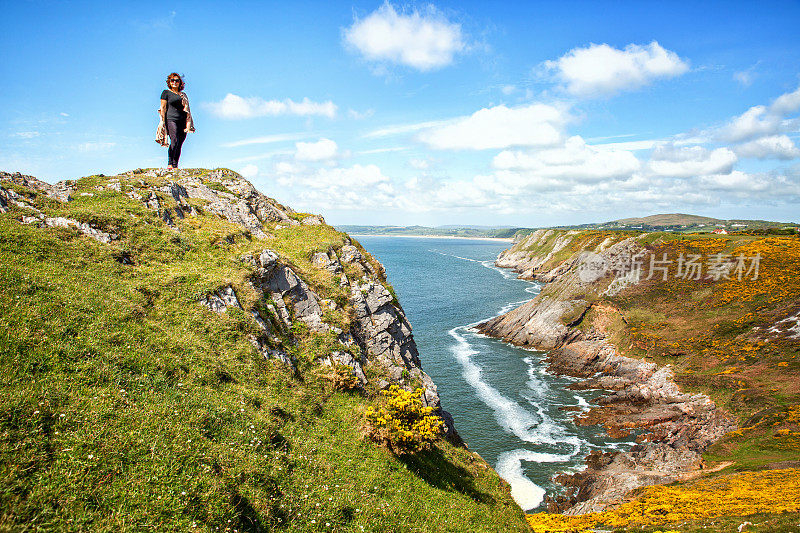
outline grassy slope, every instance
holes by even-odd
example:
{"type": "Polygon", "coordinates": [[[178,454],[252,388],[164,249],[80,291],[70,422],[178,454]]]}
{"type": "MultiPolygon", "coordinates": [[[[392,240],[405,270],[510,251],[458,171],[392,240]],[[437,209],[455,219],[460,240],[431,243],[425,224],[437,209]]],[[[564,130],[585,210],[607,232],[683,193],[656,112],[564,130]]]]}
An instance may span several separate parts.
{"type": "MultiPolygon", "coordinates": [[[[246,309],[258,302],[244,282],[249,273],[238,259],[243,253],[268,247],[280,252],[320,295],[343,303],[347,298],[327,272],[310,267],[311,251],[342,247],[344,235],[327,226],[300,226],[274,231],[275,238],[265,242],[216,217],[203,215],[178,222],[183,232],[170,231],[156,215],[121,193],[93,189],[108,178],[90,177],[78,182],[78,189],[94,193],[64,205],[16,187],[43,211],[88,222],[121,235],[119,243],[105,246],[68,228],[41,229],[19,224],[20,207],[0,216],[0,495],[0,530],[56,530],[259,531],[282,529],[297,531],[377,531],[526,530],[522,513],[511,499],[507,485],[474,454],[441,441],[433,451],[412,459],[401,459],[362,438],[362,411],[374,402],[375,389],[363,395],[336,391],[312,358],[330,348],[331,341],[297,330],[298,344],[283,343],[300,361],[298,375],[257,356],[244,334],[256,327],[247,312],[216,315],[196,302],[209,291],[232,283],[246,309]],[[135,265],[120,264],[122,253],[130,255],[135,265]]],[[[346,327],[350,319],[344,311],[329,319],[346,327]]]]}
{"type": "MultiPolygon", "coordinates": [[[[756,470],[773,463],[800,459],[800,341],[781,334],[764,332],[777,321],[800,312],[800,238],[784,236],[766,237],[742,235],[696,235],[682,236],[669,233],[640,234],[636,238],[660,259],[664,253],[675,261],[679,255],[700,254],[704,259],[717,253],[748,256],[762,255],[758,280],[676,280],[673,262],[667,281],[662,281],[660,273],[611,297],[601,296],[602,284],[582,297],[588,300],[614,305],[624,319],[590,309],[578,327],[603,326],[610,332],[610,338],[623,355],[653,360],[661,365],[672,364],[677,381],[684,391],[707,393],[716,403],[738,418],[741,429],[728,435],[708,450],[704,456],[710,465],[731,460],[734,464],[715,475],[724,476],[733,472],[756,470]]],[[[608,237],[620,238],[617,232],[586,231],[579,234],[542,267],[546,271],[582,250],[590,250],[608,237]]],[[[528,248],[531,253],[545,255],[551,251],[555,240],[566,232],[555,232],[545,242],[528,248]]],[[[687,524],[687,531],[710,525],[708,521],[687,524]]],[[[800,474],[795,473],[792,483],[800,483],[800,474]]],[[[650,263],[646,261],[644,271],[646,277],[650,263]]],[[[564,317],[567,323],[577,317],[564,317]]]]}

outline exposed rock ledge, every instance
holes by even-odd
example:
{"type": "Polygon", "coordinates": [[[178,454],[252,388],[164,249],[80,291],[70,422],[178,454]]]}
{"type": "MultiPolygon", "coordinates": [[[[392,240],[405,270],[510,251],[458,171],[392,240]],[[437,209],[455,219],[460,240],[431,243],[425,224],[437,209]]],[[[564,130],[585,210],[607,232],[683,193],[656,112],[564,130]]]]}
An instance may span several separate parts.
{"type": "MultiPolygon", "coordinates": [[[[673,372],[669,366],[660,368],[654,363],[619,355],[602,330],[592,328],[581,330],[574,328],[592,307],[599,315],[619,313],[614,307],[600,303],[590,304],[585,295],[597,289],[582,281],[575,272],[576,255],[545,272],[539,269],[549,258],[505,251],[497,262],[498,266],[514,269],[527,279],[547,280],[552,282],[539,296],[505,314],[482,323],[476,328],[481,332],[517,345],[548,351],[548,371],[586,379],[572,386],[577,389],[601,388],[610,391],[598,400],[598,405],[575,419],[579,425],[603,424],[610,436],[623,436],[634,430],[638,432],[637,444],[628,452],[593,453],[586,459],[587,469],[575,474],[557,476],[556,480],[568,487],[566,494],[548,501],[548,511],[580,514],[599,511],[622,502],[626,494],[639,487],[672,482],[705,468],[701,454],[708,446],[736,427],[736,423],[718,409],[712,400],[703,394],[690,395],[681,392],[672,380],[673,372]]],[[[592,250],[608,259],[616,254],[639,251],[638,243],[632,239],[625,239],[605,248],[606,243],[592,250]]]]}

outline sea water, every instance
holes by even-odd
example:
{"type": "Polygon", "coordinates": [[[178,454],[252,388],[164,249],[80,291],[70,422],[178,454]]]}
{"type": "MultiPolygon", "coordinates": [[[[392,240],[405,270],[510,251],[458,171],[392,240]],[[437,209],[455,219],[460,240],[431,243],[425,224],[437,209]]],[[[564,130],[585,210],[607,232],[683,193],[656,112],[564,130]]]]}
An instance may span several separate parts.
{"type": "Polygon", "coordinates": [[[437,384],[443,407],[453,415],[458,432],[471,449],[481,455],[511,485],[513,498],[525,511],[542,509],[544,495],[559,490],[552,478],[556,473],[583,470],[585,456],[593,449],[625,449],[632,444],[632,439],[611,439],[599,426],[577,427],[572,418],[588,407],[603,391],[573,391],[568,388],[576,379],[547,373],[543,359],[546,353],[518,348],[479,334],[471,328],[477,323],[507,311],[534,297],[542,287],[539,283],[519,280],[513,272],[495,267],[494,260],[511,243],[502,241],[432,238],[361,236],[357,240],[386,267],[388,280],[393,286],[411,324],[424,369],[437,384]]]}

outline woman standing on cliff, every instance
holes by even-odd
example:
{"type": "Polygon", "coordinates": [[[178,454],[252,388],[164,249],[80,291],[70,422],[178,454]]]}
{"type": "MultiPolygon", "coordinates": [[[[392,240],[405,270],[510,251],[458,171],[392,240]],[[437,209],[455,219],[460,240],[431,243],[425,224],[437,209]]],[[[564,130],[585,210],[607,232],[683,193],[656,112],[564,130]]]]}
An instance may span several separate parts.
{"type": "Polygon", "coordinates": [[[177,168],[182,146],[188,132],[195,131],[187,95],[183,92],[185,84],[181,76],[174,72],[167,76],[167,90],[162,91],[159,113],[161,119],[158,127],[156,141],[163,146],[167,146],[166,136],[169,136],[168,163],[167,169],[177,168]]]}

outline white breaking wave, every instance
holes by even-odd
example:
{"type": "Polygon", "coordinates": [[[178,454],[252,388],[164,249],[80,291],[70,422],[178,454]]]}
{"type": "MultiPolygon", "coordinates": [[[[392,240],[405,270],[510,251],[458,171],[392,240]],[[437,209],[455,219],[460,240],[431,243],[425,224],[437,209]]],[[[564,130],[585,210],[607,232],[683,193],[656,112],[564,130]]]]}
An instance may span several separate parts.
{"type": "MultiPolygon", "coordinates": [[[[547,414],[537,400],[547,395],[549,387],[537,377],[532,356],[524,359],[528,366],[528,392],[540,398],[527,398],[529,402],[536,410],[535,415],[501,393],[483,380],[481,368],[473,362],[472,357],[479,353],[461,333],[472,326],[458,326],[448,332],[457,343],[450,349],[462,367],[464,378],[476,392],[479,399],[492,410],[498,422],[505,431],[514,435],[522,441],[538,445],[571,445],[572,449],[570,453],[560,455],[520,449],[504,453],[499,456],[496,468],[499,475],[511,485],[513,499],[525,510],[533,509],[541,503],[546,491],[534,483],[523,474],[522,461],[551,462],[567,462],[581,451],[582,447],[588,443],[576,436],[565,436],[563,430],[547,414]]],[[[475,336],[481,336],[476,333],[468,333],[475,336]]]]}
{"type": "Polygon", "coordinates": [[[446,256],[452,257],[467,261],[479,263],[483,263],[484,261],[455,255],[443,252],[434,249],[430,249],[427,251],[431,252],[446,256]]]}
{"type": "Polygon", "coordinates": [[[574,398],[578,401],[578,407],[580,407],[584,410],[589,410],[590,408],[590,404],[582,397],[574,394],[574,398]]]}
{"type": "Polygon", "coordinates": [[[521,407],[515,402],[507,398],[483,380],[481,374],[481,369],[472,360],[472,356],[478,353],[459,332],[462,326],[451,329],[448,333],[457,341],[450,349],[463,368],[463,374],[466,380],[476,391],[480,399],[493,410],[496,418],[502,427],[522,440],[529,442],[540,442],[539,437],[532,429],[538,422],[531,413],[521,407]]]}
{"type": "Polygon", "coordinates": [[[511,485],[511,496],[520,506],[524,510],[534,509],[540,505],[545,495],[545,490],[526,477],[521,466],[523,461],[542,463],[561,462],[568,462],[572,456],[566,455],[560,455],[536,452],[522,449],[501,453],[495,468],[499,475],[511,485]]]}
{"type": "Polygon", "coordinates": [[[490,317],[488,320],[504,314],[514,308],[531,300],[532,299],[526,299],[516,302],[512,302],[502,307],[499,312],[495,317],[490,317]]]}
{"type": "Polygon", "coordinates": [[[538,412],[538,418],[514,401],[506,397],[482,379],[482,372],[479,366],[472,361],[472,356],[480,353],[472,347],[467,340],[459,331],[466,327],[458,326],[447,332],[455,339],[456,344],[451,347],[451,351],[462,366],[464,379],[474,388],[482,402],[492,409],[499,424],[509,433],[514,435],[523,441],[536,444],[570,444],[575,448],[574,453],[579,452],[581,445],[581,440],[574,436],[565,437],[560,429],[546,414],[542,408],[534,404],[538,412]]]}

